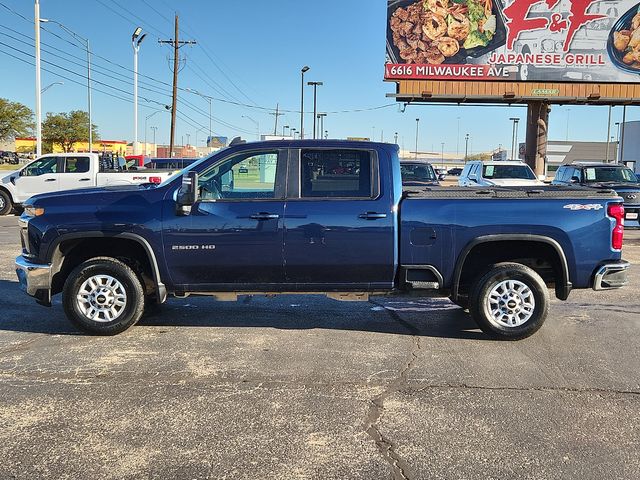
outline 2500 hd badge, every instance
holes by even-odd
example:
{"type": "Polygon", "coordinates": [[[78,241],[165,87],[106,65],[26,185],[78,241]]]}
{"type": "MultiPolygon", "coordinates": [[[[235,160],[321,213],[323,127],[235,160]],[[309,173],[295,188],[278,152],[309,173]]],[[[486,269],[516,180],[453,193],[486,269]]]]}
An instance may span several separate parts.
{"type": "Polygon", "coordinates": [[[217,246],[213,245],[173,245],[172,248],[173,251],[189,251],[210,250],[215,250],[217,246]]]}

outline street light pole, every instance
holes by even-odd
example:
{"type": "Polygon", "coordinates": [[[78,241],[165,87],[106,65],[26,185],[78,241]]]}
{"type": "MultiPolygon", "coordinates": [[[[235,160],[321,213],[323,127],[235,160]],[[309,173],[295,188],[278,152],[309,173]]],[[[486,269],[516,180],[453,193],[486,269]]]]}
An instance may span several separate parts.
{"type": "Polygon", "coordinates": [[[145,150],[144,155],[146,155],[148,146],[147,141],[147,123],[150,118],[157,114],[161,112],[161,110],[158,110],[145,117],[145,121],[144,125],[145,125],[144,129],[145,139],[145,150]]]}
{"type": "Polygon", "coordinates": [[[608,125],[607,133],[607,137],[606,156],[606,163],[609,163],[610,155],[610,149],[611,127],[612,107],[613,106],[609,105],[608,116],[608,120],[607,127],[608,125]]]}
{"type": "Polygon", "coordinates": [[[467,162],[468,158],[468,146],[470,135],[467,133],[465,136],[465,158],[464,156],[465,163],[467,162]]]}
{"type": "Polygon", "coordinates": [[[395,132],[394,137],[394,142],[397,146],[398,142],[398,132],[395,132]]]}
{"type": "Polygon", "coordinates": [[[441,144],[442,148],[441,153],[441,163],[443,169],[444,167],[444,148],[445,144],[443,141],[441,144]]]}
{"type": "Polygon", "coordinates": [[[513,122],[512,137],[511,160],[515,160],[515,155],[517,139],[517,127],[520,119],[518,118],[513,117],[509,119],[509,120],[513,122]]]}
{"type": "Polygon", "coordinates": [[[314,119],[313,126],[314,130],[313,137],[315,140],[317,137],[317,125],[316,121],[317,109],[317,87],[323,85],[323,82],[308,82],[307,85],[312,86],[313,86],[314,92],[314,100],[313,121],[314,119]]]}
{"type": "MultiPolygon", "coordinates": [[[[89,125],[88,136],[89,151],[92,152],[93,135],[92,132],[92,104],[91,81],[91,58],[90,43],[88,39],[76,33],[58,21],[47,19],[43,19],[39,18],[39,7],[38,9],[38,18],[40,23],[54,23],[76,39],[84,43],[87,55],[87,88],[88,120],[89,125]]],[[[40,79],[39,78],[40,62],[39,58],[36,60],[37,66],[37,83],[39,84],[40,79]]],[[[38,39],[36,48],[38,57],[40,48],[39,43],[39,25],[36,31],[37,31],[38,39]]]]}
{"type": "Polygon", "coordinates": [[[41,92],[42,94],[46,92],[47,90],[56,85],[64,85],[64,82],[61,82],[57,81],[59,82],[54,82],[50,84],[43,88],[42,88],[41,92]]]}
{"type": "Polygon", "coordinates": [[[154,150],[154,155],[158,154],[157,153],[156,140],[156,134],[158,127],[156,126],[152,126],[150,127],[153,131],[153,138],[154,150]]]}
{"type": "Polygon", "coordinates": [[[194,89],[188,88],[184,89],[189,92],[197,95],[208,101],[209,105],[209,139],[213,138],[212,137],[212,105],[213,97],[203,94],[200,92],[194,89]]]}
{"type": "Polygon", "coordinates": [[[318,113],[317,115],[319,122],[319,136],[321,140],[323,138],[324,126],[324,119],[327,115],[327,113],[318,113]]]}
{"type": "Polygon", "coordinates": [[[304,66],[301,70],[301,106],[300,135],[300,139],[304,139],[304,85],[305,87],[304,80],[304,76],[306,72],[310,70],[310,67],[304,66]]]}
{"type": "Polygon", "coordinates": [[[418,141],[419,129],[419,125],[420,119],[418,118],[416,118],[416,127],[415,146],[415,157],[416,161],[418,157],[418,141]]]}
{"type": "MultiPolygon", "coordinates": [[[[146,34],[142,34],[142,27],[137,27],[132,35],[131,41],[134,54],[134,129],[133,152],[134,156],[139,154],[138,136],[138,53],[142,42],[146,36],[146,34]]],[[[145,127],[145,136],[146,134],[146,125],[145,127]]]]}
{"type": "Polygon", "coordinates": [[[35,71],[36,109],[36,154],[39,158],[42,154],[42,124],[41,101],[41,63],[40,40],[40,7],[39,0],[35,0],[34,13],[35,39],[35,71]]]}

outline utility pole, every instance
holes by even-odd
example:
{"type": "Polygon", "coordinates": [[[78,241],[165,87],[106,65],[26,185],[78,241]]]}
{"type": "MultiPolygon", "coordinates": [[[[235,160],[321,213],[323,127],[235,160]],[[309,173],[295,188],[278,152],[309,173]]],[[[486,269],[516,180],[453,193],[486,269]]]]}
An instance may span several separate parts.
{"type": "Polygon", "coordinates": [[[272,134],[275,136],[277,136],[278,119],[279,117],[284,115],[284,113],[279,112],[279,102],[276,107],[275,113],[270,113],[270,115],[274,115],[275,117],[274,133],[272,134]]]}
{"type": "Polygon", "coordinates": [[[184,45],[194,45],[197,43],[193,40],[183,41],[179,41],[179,18],[177,14],[175,16],[175,35],[174,39],[164,40],[158,40],[158,43],[163,44],[168,44],[173,45],[174,51],[173,84],[171,118],[170,147],[169,156],[173,158],[174,139],[175,133],[177,106],[178,78],[179,66],[179,49],[184,45]]]}

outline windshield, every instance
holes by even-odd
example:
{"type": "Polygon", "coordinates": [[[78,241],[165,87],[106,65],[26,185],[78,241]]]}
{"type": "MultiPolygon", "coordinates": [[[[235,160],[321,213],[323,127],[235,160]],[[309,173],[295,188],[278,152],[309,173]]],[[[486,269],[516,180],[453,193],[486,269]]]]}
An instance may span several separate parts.
{"type": "Polygon", "coordinates": [[[431,182],[436,181],[436,177],[433,168],[430,164],[401,164],[401,176],[403,182],[415,181],[419,181],[423,182],[427,181],[431,182]]]}
{"type": "Polygon", "coordinates": [[[610,182],[617,183],[638,183],[638,179],[631,169],[625,167],[611,166],[612,167],[585,168],[585,178],[587,183],[606,183],[610,182]]]}
{"type": "Polygon", "coordinates": [[[528,165],[485,165],[483,171],[483,177],[487,179],[517,179],[536,180],[535,174],[528,165]]]}

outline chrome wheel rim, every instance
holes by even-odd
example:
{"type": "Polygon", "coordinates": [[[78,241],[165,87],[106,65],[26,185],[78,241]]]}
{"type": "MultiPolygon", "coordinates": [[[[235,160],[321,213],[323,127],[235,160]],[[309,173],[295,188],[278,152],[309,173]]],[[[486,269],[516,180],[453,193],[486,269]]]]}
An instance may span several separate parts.
{"type": "Polygon", "coordinates": [[[5,201],[3,196],[0,196],[0,211],[4,209],[6,205],[5,201]]]}
{"type": "Polygon", "coordinates": [[[489,318],[496,326],[512,328],[521,326],[531,319],[535,311],[536,302],[532,291],[525,283],[515,280],[505,280],[494,286],[487,299],[487,307],[490,314],[489,318]]]}
{"type": "Polygon", "coordinates": [[[127,304],[127,296],[126,291],[122,283],[113,277],[106,275],[96,275],[89,278],[80,286],[76,299],[78,308],[87,319],[101,323],[112,322],[121,316],[125,309],[127,304]]]}

